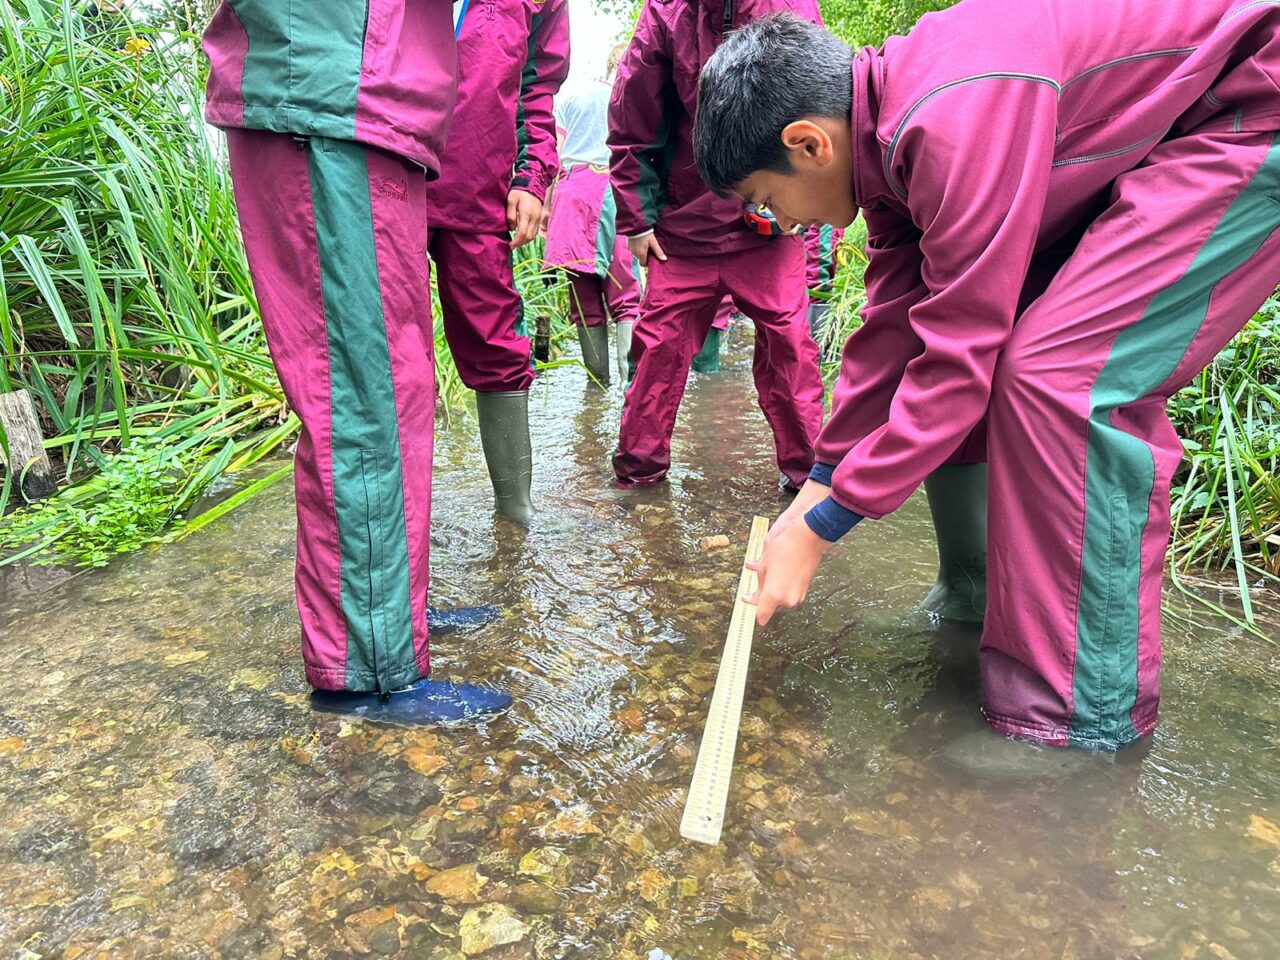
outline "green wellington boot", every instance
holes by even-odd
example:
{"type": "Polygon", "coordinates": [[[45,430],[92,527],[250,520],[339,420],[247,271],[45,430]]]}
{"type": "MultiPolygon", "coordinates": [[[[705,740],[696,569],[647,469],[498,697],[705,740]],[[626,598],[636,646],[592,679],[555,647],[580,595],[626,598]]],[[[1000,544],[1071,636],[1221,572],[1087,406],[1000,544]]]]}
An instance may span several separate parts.
{"type": "Polygon", "coordinates": [[[528,524],[533,512],[531,496],[532,454],[528,423],[528,391],[476,392],[476,403],[482,447],[495,493],[495,505],[497,512],[518,522],[528,524]]]}
{"type": "Polygon", "coordinates": [[[937,582],[921,604],[923,609],[942,618],[980,624],[985,613],[987,534],[987,464],[959,464],[941,466],[926,478],[925,485],[936,534],[939,556],[939,573],[937,582]]]}
{"type": "Polygon", "coordinates": [[[609,333],[607,325],[601,324],[597,326],[579,326],[577,330],[583,361],[590,376],[602,387],[608,387],[610,383],[609,342],[609,333]]]}
{"type": "Polygon", "coordinates": [[[713,327],[709,331],[704,343],[692,363],[692,368],[695,372],[704,373],[720,372],[721,368],[720,361],[720,354],[722,331],[713,327]]]}
{"type": "Polygon", "coordinates": [[[614,324],[616,361],[619,375],[624,385],[629,384],[634,375],[634,366],[631,360],[630,355],[634,322],[626,321],[614,324]]]}

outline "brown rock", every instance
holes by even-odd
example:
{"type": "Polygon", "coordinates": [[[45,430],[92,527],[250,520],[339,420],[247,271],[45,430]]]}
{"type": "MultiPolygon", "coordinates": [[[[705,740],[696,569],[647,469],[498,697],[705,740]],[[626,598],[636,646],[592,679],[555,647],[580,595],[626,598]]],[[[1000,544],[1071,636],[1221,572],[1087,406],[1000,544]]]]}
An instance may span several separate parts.
{"type": "Polygon", "coordinates": [[[638,708],[632,707],[623,710],[618,713],[617,718],[620,724],[626,729],[632,732],[638,732],[644,729],[646,721],[644,712],[638,708]]]}
{"type": "Polygon", "coordinates": [[[471,863],[458,866],[441,872],[430,878],[426,883],[427,891],[449,902],[471,904],[480,902],[480,892],[489,879],[479,873],[477,864],[471,863]]]}
{"type": "Polygon", "coordinates": [[[533,914],[556,914],[563,904],[560,897],[552,887],[532,881],[524,881],[516,886],[511,897],[513,904],[522,911],[533,914]]]}
{"type": "Polygon", "coordinates": [[[1280,826],[1265,818],[1255,814],[1250,816],[1248,835],[1255,840],[1280,849],[1280,826]]]}
{"type": "Polygon", "coordinates": [[[540,832],[546,837],[577,837],[602,834],[601,829],[592,821],[590,810],[584,806],[577,806],[562,811],[551,821],[542,827],[540,832]]]}
{"type": "Polygon", "coordinates": [[[529,932],[529,927],[510,909],[500,904],[490,904],[469,910],[463,917],[459,925],[459,932],[463,954],[476,957],[496,947],[522,941],[529,932]]]}
{"type": "Polygon", "coordinates": [[[664,907],[670,898],[672,884],[670,878],[655,868],[648,868],[640,873],[636,881],[637,891],[640,897],[647,902],[659,907],[664,907]]]}
{"type": "Polygon", "coordinates": [[[412,770],[424,776],[431,776],[447,763],[444,757],[431,753],[421,747],[415,746],[407,749],[404,753],[405,761],[412,770]]]}
{"type": "Polygon", "coordinates": [[[533,849],[525,854],[519,862],[518,873],[524,876],[557,880],[568,868],[570,859],[565,853],[553,847],[533,849]]]}

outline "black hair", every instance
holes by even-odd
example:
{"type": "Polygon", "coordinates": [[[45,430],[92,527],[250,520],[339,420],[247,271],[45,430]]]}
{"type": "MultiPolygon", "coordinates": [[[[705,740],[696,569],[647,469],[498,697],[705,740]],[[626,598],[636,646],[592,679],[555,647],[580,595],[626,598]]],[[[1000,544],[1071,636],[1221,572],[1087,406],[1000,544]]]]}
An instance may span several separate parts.
{"type": "Polygon", "coordinates": [[[785,127],[799,119],[816,116],[848,121],[852,106],[852,51],[845,43],[817,25],[787,12],[762,18],[731,33],[706,64],[701,73],[694,136],[695,158],[701,174],[711,191],[727,197],[733,186],[758,170],[790,173],[790,160],[780,138],[785,127]]]}

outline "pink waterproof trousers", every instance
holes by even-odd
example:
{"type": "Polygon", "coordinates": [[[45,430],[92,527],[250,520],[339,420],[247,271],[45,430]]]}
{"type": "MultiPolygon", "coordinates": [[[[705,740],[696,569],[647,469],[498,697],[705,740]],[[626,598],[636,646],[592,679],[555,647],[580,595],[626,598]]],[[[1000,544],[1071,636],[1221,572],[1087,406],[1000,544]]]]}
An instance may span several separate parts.
{"type": "Polygon", "coordinates": [[[637,372],[627,391],[614,467],[619,481],[630,484],[654,483],[664,478],[670,466],[671,437],[693,357],[701,347],[726,294],[756,324],[756,347],[753,369],[760,405],[773,433],[780,471],[796,487],[804,482],[814,462],[813,444],[822,425],[823,395],[816,345],[808,332],[803,245],[797,238],[781,238],[767,245],[709,257],[673,256],[666,261],[650,260],[648,282],[631,349],[637,372]]]}
{"type": "Polygon", "coordinates": [[[233,129],[227,131],[234,190],[249,264],[273,360],[287,399],[303,425],[294,464],[298,523],[296,582],[307,681],[320,689],[392,690],[428,674],[427,598],[435,389],[432,321],[426,256],[425,173],[413,162],[358,143],[314,137],[297,141],[286,133],[233,129]]]}

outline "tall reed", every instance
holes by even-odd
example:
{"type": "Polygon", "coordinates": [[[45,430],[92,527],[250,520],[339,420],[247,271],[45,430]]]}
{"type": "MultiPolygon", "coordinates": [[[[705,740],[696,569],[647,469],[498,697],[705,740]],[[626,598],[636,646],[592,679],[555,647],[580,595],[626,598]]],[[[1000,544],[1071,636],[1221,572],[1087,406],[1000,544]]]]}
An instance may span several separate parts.
{"type": "MultiPolygon", "coordinates": [[[[220,136],[201,122],[203,67],[195,36],[181,28],[196,14],[177,7],[159,7],[152,20],[92,13],[87,4],[70,0],[0,0],[0,371],[0,391],[25,387],[37,401],[49,450],[68,489],[60,500],[84,508],[113,494],[95,478],[124,451],[153,445],[206,485],[222,474],[239,472],[290,444],[299,428],[272,368],[240,237],[220,136]]],[[[553,312],[557,337],[565,337],[563,282],[543,283],[539,245],[516,255],[516,277],[529,309],[553,312]]],[[[440,409],[444,415],[461,410],[467,395],[453,364],[436,310],[436,350],[440,409]]],[[[7,530],[28,523],[37,535],[52,511],[5,519],[7,530]]],[[[13,505],[13,479],[0,466],[0,516],[13,505]]]]}

